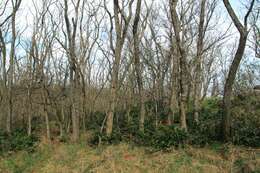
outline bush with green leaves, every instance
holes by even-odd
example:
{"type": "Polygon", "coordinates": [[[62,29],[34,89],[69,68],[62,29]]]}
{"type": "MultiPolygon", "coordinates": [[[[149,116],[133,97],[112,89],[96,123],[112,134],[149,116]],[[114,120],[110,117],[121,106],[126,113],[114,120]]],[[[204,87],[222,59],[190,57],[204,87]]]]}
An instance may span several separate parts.
{"type": "MultiPolygon", "coordinates": [[[[231,110],[232,122],[231,126],[232,136],[232,142],[236,145],[241,145],[255,147],[259,147],[260,145],[260,100],[259,96],[252,95],[248,94],[242,95],[238,95],[232,98],[232,105],[231,110]]],[[[198,123],[189,123],[189,139],[191,144],[202,146],[213,143],[216,141],[220,141],[222,136],[221,130],[222,130],[221,124],[222,116],[222,111],[221,105],[222,103],[220,98],[206,98],[202,104],[198,123]]]]}
{"type": "Polygon", "coordinates": [[[39,139],[35,136],[34,135],[28,136],[25,130],[21,129],[16,129],[9,135],[6,133],[1,133],[0,136],[0,151],[1,153],[11,151],[18,151],[20,150],[33,151],[34,147],[35,147],[38,140],[39,139]]]}
{"type": "Polygon", "coordinates": [[[260,147],[260,96],[254,95],[239,95],[239,97],[236,97],[233,102],[232,115],[232,129],[233,143],[237,145],[241,145],[253,147],[260,147]]]}
{"type": "Polygon", "coordinates": [[[95,145],[102,143],[103,144],[117,144],[122,141],[128,142],[132,142],[138,145],[146,146],[161,150],[166,150],[172,147],[177,147],[184,146],[188,138],[188,134],[183,130],[177,127],[173,126],[164,126],[162,125],[157,128],[152,130],[147,128],[144,132],[139,131],[137,128],[135,132],[127,131],[121,131],[117,129],[113,131],[112,135],[109,137],[106,135],[102,133],[98,132],[94,133],[93,137],[90,142],[95,145]]]}
{"type": "Polygon", "coordinates": [[[9,145],[9,141],[7,140],[8,138],[8,134],[2,131],[0,131],[0,153],[4,153],[3,152],[7,150],[5,149],[7,149],[9,145]]]}
{"type": "Polygon", "coordinates": [[[221,102],[220,98],[219,98],[213,97],[215,98],[209,98],[204,100],[202,103],[199,119],[199,122],[195,123],[192,121],[189,125],[189,142],[194,145],[202,146],[213,143],[216,141],[220,140],[221,128],[221,116],[222,118],[221,109],[221,102]]]}
{"type": "Polygon", "coordinates": [[[98,112],[91,112],[89,116],[86,117],[85,122],[87,130],[98,130],[100,127],[100,123],[101,125],[106,115],[105,114],[105,113],[100,112],[96,111],[98,112]]]}
{"type": "Polygon", "coordinates": [[[243,118],[237,119],[233,122],[233,126],[232,130],[233,134],[232,133],[233,139],[233,143],[237,145],[241,145],[253,147],[260,147],[260,126],[252,117],[249,119],[243,118]]]}
{"type": "MultiPolygon", "coordinates": [[[[105,134],[95,133],[93,143],[97,144],[100,140],[104,143],[110,144],[122,141],[130,142],[138,145],[149,146],[159,149],[166,149],[175,146],[181,146],[186,142],[192,145],[203,146],[217,142],[220,142],[222,138],[221,134],[222,126],[222,99],[218,97],[213,97],[207,98],[201,103],[201,108],[199,116],[199,122],[194,123],[192,116],[193,109],[190,107],[188,114],[188,134],[179,129],[176,124],[172,126],[163,125],[155,126],[155,116],[146,116],[144,132],[139,131],[139,107],[134,107],[130,112],[131,120],[127,119],[123,112],[116,113],[116,117],[114,121],[114,127],[112,136],[108,138],[105,134]]],[[[260,98],[255,96],[245,95],[247,96],[235,96],[232,100],[232,131],[233,143],[237,145],[242,145],[256,147],[260,147],[260,98]]],[[[163,113],[158,115],[157,120],[163,120],[167,118],[163,113]]],[[[153,104],[149,105],[153,107],[153,104]]]]}
{"type": "Polygon", "coordinates": [[[183,147],[186,142],[188,138],[188,133],[178,127],[174,126],[159,126],[157,130],[155,131],[151,137],[151,143],[154,148],[162,150],[168,149],[172,147],[183,147]]]}
{"type": "Polygon", "coordinates": [[[122,135],[119,130],[114,130],[112,134],[110,135],[112,136],[108,136],[104,133],[102,133],[99,131],[94,132],[93,137],[89,140],[90,144],[94,145],[105,144],[117,144],[121,142],[122,140],[122,135]]]}

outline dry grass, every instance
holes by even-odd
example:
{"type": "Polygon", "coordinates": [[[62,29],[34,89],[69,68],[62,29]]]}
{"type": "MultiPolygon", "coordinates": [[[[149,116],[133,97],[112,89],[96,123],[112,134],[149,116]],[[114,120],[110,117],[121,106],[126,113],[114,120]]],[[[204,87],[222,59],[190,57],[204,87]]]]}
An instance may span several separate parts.
{"type": "Polygon", "coordinates": [[[19,173],[23,172],[28,173],[87,173],[89,172],[102,173],[171,173],[175,172],[184,173],[208,172],[212,173],[239,172],[247,163],[254,164],[256,170],[260,165],[260,152],[256,150],[250,150],[229,146],[224,146],[201,148],[188,147],[184,149],[173,150],[169,152],[149,152],[148,148],[139,147],[135,147],[128,144],[122,143],[118,145],[104,146],[97,148],[93,148],[87,145],[85,141],[78,144],[67,144],[55,142],[52,143],[42,142],[34,153],[20,152],[2,157],[0,157],[0,173],[19,173]]]}

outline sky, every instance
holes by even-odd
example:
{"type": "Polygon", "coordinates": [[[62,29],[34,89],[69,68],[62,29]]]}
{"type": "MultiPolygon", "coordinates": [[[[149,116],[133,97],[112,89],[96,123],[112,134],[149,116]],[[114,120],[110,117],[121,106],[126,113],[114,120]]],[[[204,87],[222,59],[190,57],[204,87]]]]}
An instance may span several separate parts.
{"type": "MultiPolygon", "coordinates": [[[[32,18],[31,11],[33,11],[33,0],[26,0],[22,0],[22,9],[24,9],[20,16],[20,21],[22,21],[22,23],[21,24],[25,26],[25,25],[29,25],[27,23],[31,24],[33,19],[32,18]]],[[[230,0],[230,2],[232,6],[238,15],[241,17],[243,16],[245,12],[244,13],[244,8],[241,2],[244,0],[230,0]]],[[[220,2],[219,5],[221,7],[220,10],[225,14],[227,18],[228,16],[225,8],[223,8],[224,6],[222,2],[220,2]]],[[[34,0],[36,2],[40,2],[40,0],[34,0]]],[[[154,0],[159,2],[162,0],[154,0]]],[[[148,2],[153,0],[147,0],[148,2]]],[[[109,0],[107,1],[111,1],[113,0],[109,0]]],[[[87,1],[89,0],[85,0],[87,1]]]]}

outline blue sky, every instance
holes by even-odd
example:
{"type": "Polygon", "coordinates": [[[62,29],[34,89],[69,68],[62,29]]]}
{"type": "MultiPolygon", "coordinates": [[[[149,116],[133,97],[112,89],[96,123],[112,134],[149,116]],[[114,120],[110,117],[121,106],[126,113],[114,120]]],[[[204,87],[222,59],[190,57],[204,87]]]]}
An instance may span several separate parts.
{"type": "Polygon", "coordinates": [[[240,3],[239,0],[230,0],[230,3],[233,5],[231,6],[238,7],[240,3]]]}

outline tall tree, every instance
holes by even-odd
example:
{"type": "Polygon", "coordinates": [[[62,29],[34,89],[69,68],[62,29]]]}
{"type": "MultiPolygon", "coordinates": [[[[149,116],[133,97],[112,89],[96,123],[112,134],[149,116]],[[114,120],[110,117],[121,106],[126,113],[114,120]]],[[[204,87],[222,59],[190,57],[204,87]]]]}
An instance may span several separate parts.
{"type": "Polygon", "coordinates": [[[134,22],[133,27],[134,48],[134,58],[135,70],[138,88],[139,94],[140,113],[139,128],[142,131],[144,131],[145,109],[145,106],[143,82],[141,69],[140,54],[139,45],[140,41],[140,37],[138,32],[139,26],[140,16],[142,0],[138,0],[137,3],[135,14],[134,22]]]}
{"type": "Polygon", "coordinates": [[[180,20],[178,16],[176,8],[177,8],[178,0],[170,0],[170,5],[171,17],[174,31],[175,35],[175,39],[177,47],[179,60],[179,83],[178,81],[179,89],[179,104],[180,116],[181,128],[184,128],[182,129],[187,130],[186,114],[185,103],[185,88],[186,74],[185,76],[186,70],[186,60],[187,56],[183,41],[181,39],[181,35],[180,37],[181,31],[181,25],[180,20]]]}
{"type": "Polygon", "coordinates": [[[12,8],[11,23],[12,38],[11,43],[10,54],[9,65],[8,84],[8,98],[9,102],[8,107],[8,111],[6,125],[6,129],[8,133],[11,133],[12,129],[13,108],[13,84],[14,80],[15,60],[16,39],[16,15],[19,8],[21,4],[22,0],[13,0],[11,1],[12,5],[12,8]]]}
{"type": "Polygon", "coordinates": [[[199,108],[200,110],[199,102],[200,102],[202,79],[201,81],[202,73],[202,69],[201,64],[202,66],[202,60],[204,44],[205,26],[204,28],[205,22],[205,15],[206,1],[208,0],[201,0],[200,3],[200,15],[198,31],[197,46],[197,51],[195,67],[195,76],[194,95],[194,118],[195,122],[198,122],[199,114],[199,108]]]}
{"type": "Polygon", "coordinates": [[[223,117],[222,121],[223,127],[223,138],[225,141],[229,141],[231,136],[231,106],[232,89],[240,63],[243,57],[249,32],[248,27],[248,20],[249,16],[252,11],[254,6],[255,0],[252,0],[249,7],[247,12],[244,18],[244,23],[242,24],[232,7],[229,1],[230,0],[223,0],[223,2],[229,15],[231,18],[235,26],[239,32],[240,36],[238,47],[230,67],[229,70],[226,80],[224,88],[223,105],[223,117]]]}
{"type": "Polygon", "coordinates": [[[68,55],[70,67],[70,87],[71,109],[72,127],[72,131],[73,133],[72,138],[75,142],[79,140],[80,131],[79,133],[80,128],[79,123],[80,119],[79,106],[79,100],[77,100],[77,92],[79,91],[80,77],[80,71],[77,58],[76,51],[76,37],[78,24],[79,14],[79,8],[81,0],[77,0],[75,4],[73,1],[74,6],[75,18],[72,18],[72,22],[69,18],[68,0],[64,0],[64,6],[65,4],[64,11],[64,15],[66,27],[67,34],[66,34],[68,41],[68,50],[66,50],[68,55]]]}
{"type": "MultiPolygon", "coordinates": [[[[117,96],[119,87],[119,71],[123,48],[128,30],[129,28],[130,21],[132,17],[132,5],[134,1],[135,0],[129,0],[127,4],[128,4],[128,16],[125,16],[125,9],[124,4],[122,4],[123,8],[120,7],[118,0],[114,0],[113,3],[114,16],[113,18],[111,14],[105,5],[107,13],[109,14],[111,27],[110,34],[110,46],[113,52],[114,60],[113,60],[111,77],[110,96],[109,105],[109,109],[107,114],[106,127],[106,134],[110,137],[112,133],[114,116],[115,111],[116,103],[118,100],[117,96]],[[115,27],[116,36],[115,45],[114,47],[113,42],[113,28],[115,27]],[[114,23],[113,21],[114,18],[114,23]]],[[[103,3],[106,4],[106,2],[103,3]]]]}

